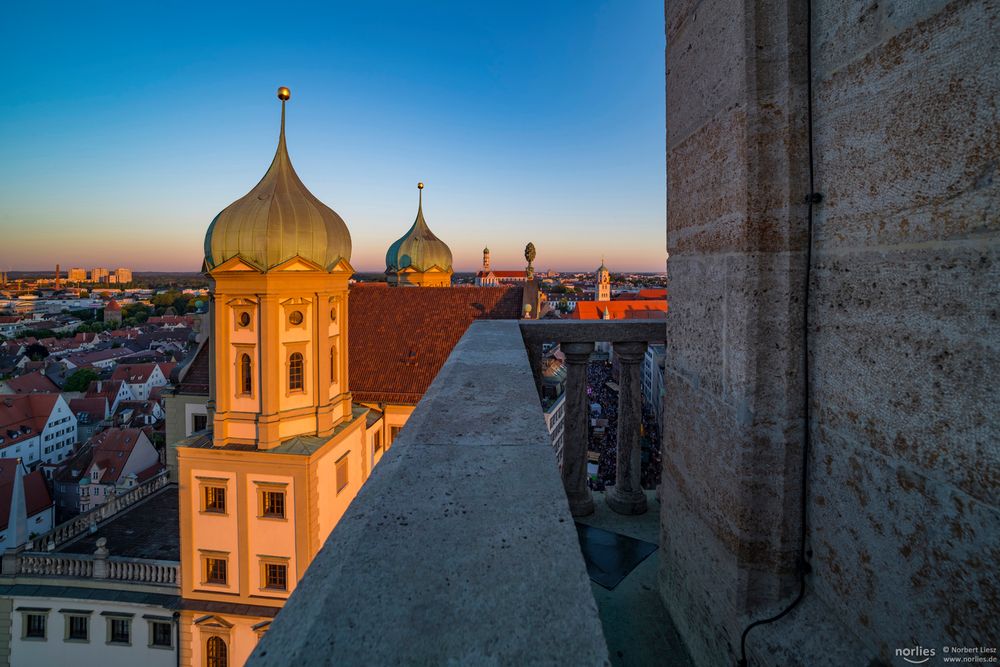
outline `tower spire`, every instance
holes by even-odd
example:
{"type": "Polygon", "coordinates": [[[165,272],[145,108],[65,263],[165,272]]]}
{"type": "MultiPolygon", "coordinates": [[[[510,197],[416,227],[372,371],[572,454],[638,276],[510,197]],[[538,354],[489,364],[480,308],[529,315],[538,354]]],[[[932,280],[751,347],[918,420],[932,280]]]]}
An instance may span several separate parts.
{"type": "Polygon", "coordinates": [[[419,181],[417,185],[418,189],[418,211],[422,213],[422,191],[424,187],[424,183],[419,181]]]}

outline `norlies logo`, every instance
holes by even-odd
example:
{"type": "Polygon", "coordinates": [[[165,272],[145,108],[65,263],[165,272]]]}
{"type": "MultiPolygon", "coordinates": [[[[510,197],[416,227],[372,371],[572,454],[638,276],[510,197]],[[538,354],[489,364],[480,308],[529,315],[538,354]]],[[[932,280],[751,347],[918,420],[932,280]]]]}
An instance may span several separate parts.
{"type": "Polygon", "coordinates": [[[929,649],[919,646],[911,648],[895,649],[895,655],[902,658],[906,661],[912,664],[922,664],[927,662],[930,658],[935,656],[936,650],[932,648],[929,649]]]}

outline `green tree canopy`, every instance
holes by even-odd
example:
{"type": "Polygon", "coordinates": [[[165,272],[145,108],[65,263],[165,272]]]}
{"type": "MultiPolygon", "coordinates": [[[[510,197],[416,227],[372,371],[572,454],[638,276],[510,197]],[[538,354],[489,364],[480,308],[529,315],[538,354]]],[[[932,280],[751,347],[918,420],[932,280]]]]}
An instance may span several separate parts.
{"type": "Polygon", "coordinates": [[[63,391],[84,391],[89,386],[90,382],[99,379],[99,375],[94,370],[87,368],[83,368],[77,370],[70,375],[63,386],[63,391]]]}

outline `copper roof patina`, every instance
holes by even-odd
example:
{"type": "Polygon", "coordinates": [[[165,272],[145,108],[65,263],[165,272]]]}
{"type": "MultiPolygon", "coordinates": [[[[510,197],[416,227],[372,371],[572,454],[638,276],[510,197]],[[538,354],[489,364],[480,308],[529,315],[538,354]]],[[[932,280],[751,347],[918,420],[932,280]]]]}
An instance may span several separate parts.
{"type": "Polygon", "coordinates": [[[423,183],[418,183],[419,194],[418,211],[415,221],[406,234],[391,245],[386,254],[386,273],[392,273],[410,268],[421,272],[429,270],[435,266],[444,271],[452,271],[452,254],[449,247],[430,230],[424,218],[422,210],[422,195],[423,183]]]}
{"type": "Polygon", "coordinates": [[[267,173],[250,192],[227,207],[215,217],[206,234],[204,247],[206,267],[210,270],[237,256],[265,272],[297,256],[310,261],[330,272],[341,259],[349,262],[352,248],[350,233],[343,219],[311,193],[300,180],[292,166],[287,150],[285,136],[285,105],[287,97],[280,89],[279,97],[282,101],[281,126],[277,151],[267,173]]]}

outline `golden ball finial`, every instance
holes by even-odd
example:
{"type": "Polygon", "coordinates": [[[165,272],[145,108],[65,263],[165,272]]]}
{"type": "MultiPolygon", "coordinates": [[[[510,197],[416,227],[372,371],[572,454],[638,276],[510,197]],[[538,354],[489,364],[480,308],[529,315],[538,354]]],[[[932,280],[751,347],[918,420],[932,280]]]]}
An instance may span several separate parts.
{"type": "Polygon", "coordinates": [[[277,95],[278,98],[283,101],[287,101],[290,97],[290,92],[289,88],[283,86],[278,88],[277,95]]]}
{"type": "Polygon", "coordinates": [[[424,183],[422,182],[418,182],[418,186],[417,187],[422,190],[424,187],[424,183]]]}

